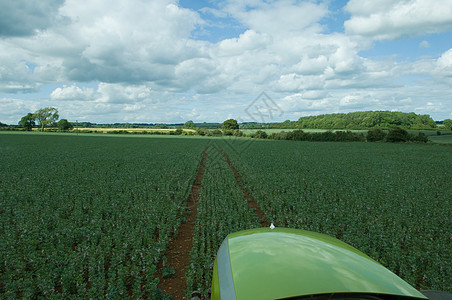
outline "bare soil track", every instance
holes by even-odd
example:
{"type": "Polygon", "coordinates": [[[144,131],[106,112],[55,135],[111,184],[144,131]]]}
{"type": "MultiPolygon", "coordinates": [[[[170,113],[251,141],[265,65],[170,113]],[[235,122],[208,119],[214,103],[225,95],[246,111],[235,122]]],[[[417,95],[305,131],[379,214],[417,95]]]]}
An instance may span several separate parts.
{"type": "Polygon", "coordinates": [[[267,227],[270,225],[254,199],[250,194],[246,188],[239,173],[238,172],[232,164],[229,158],[225,152],[221,149],[220,151],[226,160],[229,166],[232,170],[236,179],[237,184],[239,185],[242,190],[244,194],[245,199],[247,199],[249,207],[254,208],[257,215],[260,221],[262,227],[267,227]]]}
{"type": "MultiPolygon", "coordinates": [[[[180,225],[177,236],[170,241],[168,249],[166,253],[167,261],[167,267],[173,268],[175,270],[175,274],[171,277],[161,279],[158,286],[164,294],[171,294],[176,299],[185,299],[186,283],[185,272],[190,260],[190,251],[193,245],[193,228],[196,220],[198,203],[197,201],[205,170],[205,166],[207,157],[207,153],[209,145],[207,145],[203,153],[202,159],[198,169],[197,174],[192,186],[191,191],[187,200],[187,207],[189,208],[186,213],[186,222],[180,225]]],[[[158,270],[158,274],[163,274],[164,266],[159,262],[158,270]]]]}
{"type": "MultiPolygon", "coordinates": [[[[168,249],[165,254],[167,258],[167,267],[172,268],[176,271],[173,276],[166,278],[161,278],[158,286],[164,294],[170,294],[176,299],[186,299],[185,295],[186,289],[186,279],[185,275],[186,269],[190,262],[190,251],[193,245],[193,230],[197,215],[198,199],[204,174],[209,145],[207,145],[203,153],[202,159],[198,169],[196,177],[192,185],[191,191],[187,200],[187,207],[189,208],[185,214],[186,222],[180,225],[177,236],[170,241],[168,249]]],[[[232,164],[226,153],[221,149],[219,149],[234,174],[237,183],[243,192],[244,196],[247,199],[249,207],[254,208],[262,226],[265,227],[269,226],[268,222],[252,196],[250,195],[242,181],[241,176],[232,164]]],[[[158,266],[158,274],[162,275],[165,268],[161,261],[158,266]]]]}

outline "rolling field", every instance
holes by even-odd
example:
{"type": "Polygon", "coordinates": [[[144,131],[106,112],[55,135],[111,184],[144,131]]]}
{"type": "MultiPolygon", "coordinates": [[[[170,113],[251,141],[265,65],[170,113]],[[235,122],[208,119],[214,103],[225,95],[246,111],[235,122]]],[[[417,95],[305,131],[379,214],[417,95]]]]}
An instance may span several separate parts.
{"type": "Polygon", "coordinates": [[[0,298],[34,297],[77,298],[129,297],[156,298],[161,292],[178,295],[159,285],[173,266],[172,257],[180,251],[170,244],[184,236],[193,236],[187,254],[188,268],[175,278],[187,282],[183,291],[187,297],[194,290],[200,290],[204,296],[210,284],[213,260],[219,246],[228,233],[273,222],[277,225],[316,231],[336,237],[365,252],[417,288],[452,291],[452,205],[451,200],[452,148],[447,146],[379,143],[323,143],[234,139],[86,136],[43,134],[0,134],[0,234],[2,238],[0,245],[0,298]]]}

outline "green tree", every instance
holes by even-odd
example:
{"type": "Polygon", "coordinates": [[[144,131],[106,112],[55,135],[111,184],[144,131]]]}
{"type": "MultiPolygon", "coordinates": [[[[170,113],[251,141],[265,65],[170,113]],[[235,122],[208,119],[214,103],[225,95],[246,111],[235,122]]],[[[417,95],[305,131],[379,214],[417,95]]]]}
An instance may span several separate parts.
{"type": "Polygon", "coordinates": [[[239,129],[239,127],[238,122],[234,119],[229,119],[225,121],[224,120],[222,127],[223,130],[235,130],[239,129]]]}
{"type": "Polygon", "coordinates": [[[446,119],[443,121],[443,125],[447,128],[445,129],[452,130],[452,120],[450,119],[446,119]]]}
{"type": "Polygon", "coordinates": [[[37,111],[34,113],[34,117],[38,120],[41,127],[41,131],[44,131],[44,128],[48,125],[53,123],[57,121],[59,117],[58,111],[56,108],[50,107],[45,107],[47,108],[42,108],[37,111]]]}
{"type": "Polygon", "coordinates": [[[64,131],[72,130],[74,128],[72,124],[66,119],[60,119],[62,120],[58,121],[57,125],[58,125],[59,130],[64,131]]]}
{"type": "Polygon", "coordinates": [[[24,128],[28,131],[31,131],[34,126],[36,125],[35,122],[35,115],[31,113],[28,113],[26,116],[22,117],[20,121],[19,120],[19,125],[24,128]]]}
{"type": "Polygon", "coordinates": [[[254,138],[265,139],[268,137],[267,133],[265,131],[259,130],[254,133],[254,138]]]}
{"type": "Polygon", "coordinates": [[[189,129],[194,129],[195,127],[195,125],[193,121],[191,120],[190,120],[186,122],[185,123],[183,127],[189,129]]]}
{"type": "Polygon", "coordinates": [[[370,130],[369,130],[366,137],[367,141],[372,142],[381,141],[385,139],[386,135],[386,133],[382,130],[379,128],[375,128],[370,130]]]}
{"type": "Polygon", "coordinates": [[[409,140],[410,138],[410,137],[407,131],[399,127],[395,127],[394,129],[390,130],[386,138],[386,141],[389,142],[405,142],[409,140]]]}

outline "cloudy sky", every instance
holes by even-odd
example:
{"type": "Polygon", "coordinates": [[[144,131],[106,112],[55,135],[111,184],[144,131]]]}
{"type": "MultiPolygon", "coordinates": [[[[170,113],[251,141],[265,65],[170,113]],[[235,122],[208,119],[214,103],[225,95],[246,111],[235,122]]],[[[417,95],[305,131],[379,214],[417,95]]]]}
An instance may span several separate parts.
{"type": "Polygon", "coordinates": [[[118,122],[175,123],[190,120],[197,122],[221,122],[228,118],[236,118],[242,121],[271,121],[296,120],[302,116],[326,113],[372,110],[392,110],[430,114],[436,121],[452,117],[452,0],[357,0],[343,1],[252,0],[202,1],[178,0],[0,0],[0,123],[17,124],[21,116],[45,106],[57,107],[63,119],[103,123],[118,122]],[[265,111],[258,119],[256,112],[265,111]]]}

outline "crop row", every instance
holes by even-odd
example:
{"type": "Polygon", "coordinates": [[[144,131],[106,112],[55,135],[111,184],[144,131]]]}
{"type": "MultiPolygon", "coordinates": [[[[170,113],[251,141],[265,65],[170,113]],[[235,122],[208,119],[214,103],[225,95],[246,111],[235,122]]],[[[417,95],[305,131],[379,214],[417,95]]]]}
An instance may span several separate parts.
{"type": "Polygon", "coordinates": [[[213,264],[218,248],[229,233],[251,228],[260,227],[259,221],[255,212],[248,206],[248,202],[236,181],[234,174],[221,153],[217,143],[215,140],[210,147],[207,155],[206,168],[198,201],[198,212],[194,230],[193,243],[193,247],[190,253],[190,264],[186,274],[187,282],[187,293],[198,289],[204,296],[211,284],[213,264]]]}
{"type": "Polygon", "coordinates": [[[452,148],[428,145],[403,145],[356,143],[315,143],[258,141],[246,143],[230,140],[223,146],[241,174],[247,187],[268,219],[277,225],[321,232],[338,238],[354,246],[374,258],[417,288],[452,291],[452,207],[451,203],[452,187],[450,180],[452,173],[452,148]]]}
{"type": "Polygon", "coordinates": [[[185,202],[206,142],[202,140],[160,139],[120,139],[104,137],[69,137],[2,135],[0,147],[0,235],[2,239],[0,246],[0,298],[73,298],[132,297],[153,296],[159,280],[156,273],[156,265],[163,257],[171,235],[177,231],[186,207],[185,202]]]}

